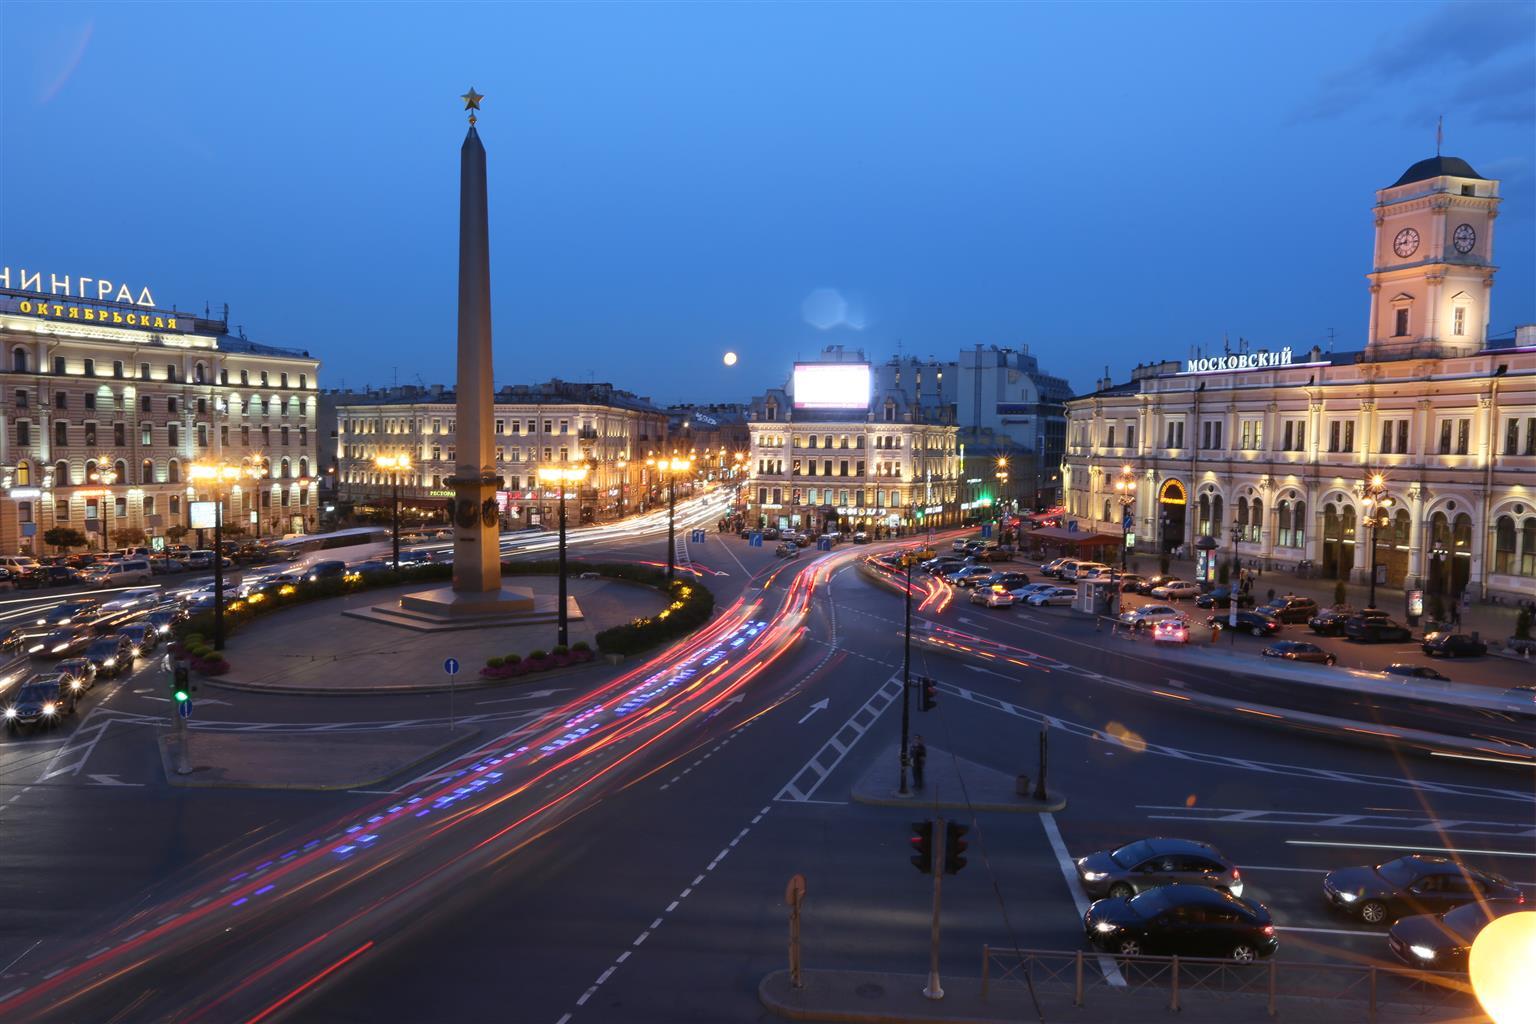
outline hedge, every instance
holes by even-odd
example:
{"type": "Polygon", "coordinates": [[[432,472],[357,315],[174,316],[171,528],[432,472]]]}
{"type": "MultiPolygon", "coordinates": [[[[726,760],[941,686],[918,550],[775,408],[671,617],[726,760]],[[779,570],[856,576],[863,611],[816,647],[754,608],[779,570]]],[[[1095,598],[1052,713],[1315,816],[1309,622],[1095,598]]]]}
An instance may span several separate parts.
{"type": "Polygon", "coordinates": [[[653,616],[636,618],[629,623],[609,628],[597,634],[596,640],[600,650],[608,654],[630,655],[686,635],[708,622],[714,607],[714,595],[698,582],[678,580],[670,584],[669,592],[672,600],[667,607],[653,616]]]}

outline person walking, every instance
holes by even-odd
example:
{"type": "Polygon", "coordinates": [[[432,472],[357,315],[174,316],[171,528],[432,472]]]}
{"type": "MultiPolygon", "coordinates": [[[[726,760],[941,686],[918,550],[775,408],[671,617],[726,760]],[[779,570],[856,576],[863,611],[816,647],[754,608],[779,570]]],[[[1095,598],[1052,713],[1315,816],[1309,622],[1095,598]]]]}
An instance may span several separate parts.
{"type": "Polygon", "coordinates": [[[925,766],[927,753],[925,744],[921,735],[915,735],[910,748],[910,757],[915,788],[920,789],[924,788],[925,766]]]}
{"type": "Polygon", "coordinates": [[[1453,601],[1451,609],[1451,623],[1454,628],[1459,629],[1462,621],[1460,601],[1453,601]]]}

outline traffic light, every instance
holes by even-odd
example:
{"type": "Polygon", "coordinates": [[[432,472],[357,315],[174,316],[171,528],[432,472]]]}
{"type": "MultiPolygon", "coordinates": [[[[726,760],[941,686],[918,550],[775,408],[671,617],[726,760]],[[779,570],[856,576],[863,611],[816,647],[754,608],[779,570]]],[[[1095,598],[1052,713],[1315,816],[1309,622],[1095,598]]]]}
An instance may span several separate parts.
{"type": "Polygon", "coordinates": [[[911,823],[913,835],[909,838],[913,851],[910,861],[922,873],[931,873],[933,868],[933,852],[932,841],[934,824],[930,819],[911,823]]]}
{"type": "Polygon", "coordinates": [[[187,702],[190,696],[190,680],[188,668],[185,664],[176,664],[173,673],[172,692],[174,701],[179,704],[187,702]]]}
{"type": "Polygon", "coordinates": [[[946,874],[956,874],[966,866],[967,861],[963,855],[968,845],[963,838],[969,832],[969,827],[950,820],[946,825],[944,868],[946,874]]]}
{"type": "Polygon", "coordinates": [[[937,693],[936,682],[931,678],[923,676],[920,680],[921,693],[920,706],[920,712],[928,712],[937,706],[936,697],[937,693]]]}

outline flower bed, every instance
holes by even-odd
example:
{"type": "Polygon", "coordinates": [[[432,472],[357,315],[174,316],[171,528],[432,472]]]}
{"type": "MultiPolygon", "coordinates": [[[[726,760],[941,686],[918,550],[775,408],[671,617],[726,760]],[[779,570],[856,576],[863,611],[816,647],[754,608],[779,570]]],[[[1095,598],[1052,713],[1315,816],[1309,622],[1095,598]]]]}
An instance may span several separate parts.
{"type": "Polygon", "coordinates": [[[587,643],[579,641],[568,649],[558,645],[550,653],[539,650],[533,651],[526,659],[516,653],[490,658],[478,674],[484,679],[510,679],[592,661],[595,654],[587,643]]]}

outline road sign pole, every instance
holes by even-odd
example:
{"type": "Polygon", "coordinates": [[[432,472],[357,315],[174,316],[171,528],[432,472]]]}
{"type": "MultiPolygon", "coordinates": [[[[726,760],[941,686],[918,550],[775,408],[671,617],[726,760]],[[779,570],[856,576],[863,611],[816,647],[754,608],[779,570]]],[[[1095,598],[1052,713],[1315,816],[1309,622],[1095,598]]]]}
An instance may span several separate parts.
{"type": "Polygon", "coordinates": [[[449,679],[450,707],[450,733],[454,731],[456,726],[455,705],[455,678],[460,669],[460,665],[456,658],[450,657],[445,659],[443,667],[449,679]]]}
{"type": "Polygon", "coordinates": [[[790,909],[789,926],[789,961],[792,987],[798,990],[804,987],[801,970],[800,919],[801,907],[805,892],[805,880],[803,875],[797,874],[790,879],[786,889],[786,901],[790,909]]]}
{"type": "Polygon", "coordinates": [[[947,822],[941,816],[935,823],[933,835],[933,874],[934,883],[931,933],[930,968],[927,986],[923,991],[924,996],[932,1001],[942,999],[944,995],[941,985],[939,970],[940,927],[942,880],[944,874],[947,822]]]}

